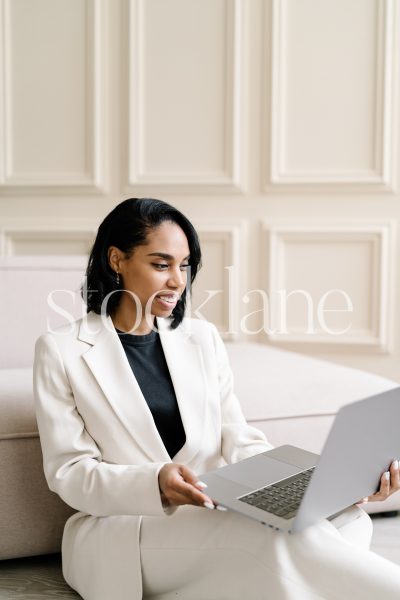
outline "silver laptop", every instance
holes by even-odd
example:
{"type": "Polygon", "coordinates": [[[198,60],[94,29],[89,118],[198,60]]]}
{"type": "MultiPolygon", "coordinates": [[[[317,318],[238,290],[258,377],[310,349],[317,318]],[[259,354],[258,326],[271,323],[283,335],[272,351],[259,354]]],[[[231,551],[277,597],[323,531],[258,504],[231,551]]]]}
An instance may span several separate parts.
{"type": "Polygon", "coordinates": [[[201,475],[200,479],[208,485],[207,494],[217,503],[271,527],[291,532],[300,531],[324,518],[331,518],[362,498],[370,495],[379,489],[381,474],[388,469],[392,461],[400,458],[400,386],[390,390],[344,406],[338,412],[320,456],[311,452],[289,445],[281,446],[241,461],[201,475]]]}

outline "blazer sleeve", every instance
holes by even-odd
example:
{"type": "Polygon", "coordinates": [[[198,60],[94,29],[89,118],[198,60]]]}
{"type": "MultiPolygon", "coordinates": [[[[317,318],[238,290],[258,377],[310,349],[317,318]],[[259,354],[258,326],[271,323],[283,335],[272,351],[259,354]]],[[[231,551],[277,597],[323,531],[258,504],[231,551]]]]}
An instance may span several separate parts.
{"type": "Polygon", "coordinates": [[[247,424],[241,408],[239,401],[234,392],[234,383],[233,374],[229,363],[229,359],[223,342],[216,328],[212,324],[212,329],[217,363],[221,408],[221,421],[222,455],[227,463],[233,463],[273,448],[273,447],[267,440],[263,432],[247,424]]]}
{"type": "Polygon", "coordinates": [[[36,342],[34,368],[34,391],[36,414],[43,456],[44,472],[49,488],[56,493],[69,505],[77,510],[96,516],[127,515],[164,515],[174,511],[163,509],[158,484],[158,474],[164,463],[150,463],[141,466],[133,465],[109,464],[103,460],[98,446],[85,428],[85,424],[77,409],[73,394],[56,341],[51,334],[45,334],[36,342]]]}

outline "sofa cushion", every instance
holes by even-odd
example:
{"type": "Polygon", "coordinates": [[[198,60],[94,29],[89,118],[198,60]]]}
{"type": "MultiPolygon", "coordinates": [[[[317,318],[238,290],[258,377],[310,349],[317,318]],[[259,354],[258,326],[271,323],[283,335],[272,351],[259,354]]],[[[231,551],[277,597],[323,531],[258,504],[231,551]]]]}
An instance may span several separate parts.
{"type": "Polygon", "coordinates": [[[0,439],[22,436],[26,437],[38,435],[33,399],[32,378],[32,369],[28,368],[24,369],[0,369],[0,439]]]}
{"type": "Polygon", "coordinates": [[[247,421],[305,416],[331,415],[336,413],[341,406],[353,401],[394,388],[399,384],[385,378],[356,369],[338,365],[322,360],[256,343],[242,342],[226,343],[226,345],[235,379],[235,389],[247,421]]]}
{"type": "MultiPolygon", "coordinates": [[[[226,344],[235,378],[235,388],[247,420],[254,422],[269,419],[287,418],[335,414],[341,406],[349,402],[396,387],[397,383],[379,376],[329,362],[255,343],[245,342],[235,342],[226,344]]],[[[0,369],[0,438],[18,435],[37,435],[37,427],[33,400],[32,379],[32,368],[0,369]]]]}

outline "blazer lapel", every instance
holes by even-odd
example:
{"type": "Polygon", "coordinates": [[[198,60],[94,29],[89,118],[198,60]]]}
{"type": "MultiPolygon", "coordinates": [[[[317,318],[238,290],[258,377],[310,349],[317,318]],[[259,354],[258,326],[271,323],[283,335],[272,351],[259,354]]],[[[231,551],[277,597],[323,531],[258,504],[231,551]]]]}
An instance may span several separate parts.
{"type": "Polygon", "coordinates": [[[99,384],[106,398],[124,426],[135,441],[153,462],[169,462],[170,458],[156,427],[150,410],[132,371],[110,317],[103,317],[90,312],[82,321],[78,338],[92,346],[83,354],[83,358],[99,384]]]}
{"type": "Polygon", "coordinates": [[[164,353],[173,384],[183,424],[186,434],[186,441],[183,447],[173,458],[175,462],[189,463],[201,447],[202,441],[205,411],[207,398],[207,380],[200,346],[191,341],[189,333],[185,329],[183,324],[176,330],[169,329],[169,320],[158,318],[157,324],[164,353]]]}

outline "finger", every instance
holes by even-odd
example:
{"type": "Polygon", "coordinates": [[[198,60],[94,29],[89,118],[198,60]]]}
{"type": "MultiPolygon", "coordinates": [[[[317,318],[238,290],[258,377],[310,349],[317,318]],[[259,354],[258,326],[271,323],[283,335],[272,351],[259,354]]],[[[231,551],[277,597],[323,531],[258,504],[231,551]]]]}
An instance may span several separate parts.
{"type": "Polygon", "coordinates": [[[189,483],[178,480],[176,490],[180,493],[186,496],[193,504],[202,505],[206,502],[209,503],[213,503],[210,497],[199,490],[193,485],[189,483]]]}
{"type": "Polygon", "coordinates": [[[387,471],[382,474],[380,482],[380,488],[378,492],[378,493],[373,495],[372,498],[373,500],[376,496],[376,499],[384,499],[388,497],[390,493],[390,473],[391,472],[387,471]]]}
{"type": "Polygon", "coordinates": [[[365,497],[363,498],[354,504],[362,505],[360,504],[365,504],[369,501],[369,497],[365,497]]]}
{"type": "Polygon", "coordinates": [[[380,501],[384,500],[389,496],[396,491],[400,489],[400,482],[399,461],[395,460],[391,463],[389,471],[384,472],[381,477],[379,490],[374,494],[361,500],[357,504],[363,504],[369,501],[380,501]]]}
{"type": "Polygon", "coordinates": [[[188,504],[196,506],[203,507],[210,509],[214,509],[215,507],[211,499],[206,496],[204,497],[193,499],[190,495],[180,492],[176,490],[172,490],[168,495],[168,500],[170,504],[177,505],[188,505],[188,504]]]}
{"type": "MultiPolygon", "coordinates": [[[[168,481],[167,488],[164,490],[168,498],[172,503],[175,499],[177,494],[186,498],[186,503],[193,504],[202,505],[206,502],[211,503],[211,499],[205,494],[201,492],[198,488],[184,480],[183,475],[189,475],[191,478],[191,473],[182,473],[182,469],[177,469],[176,471],[171,473],[168,481]]],[[[193,477],[196,478],[193,473],[193,477]]]]}
{"type": "Polygon", "coordinates": [[[198,481],[198,478],[192,470],[185,465],[179,465],[179,471],[185,481],[195,486],[198,481]]]}
{"type": "Polygon", "coordinates": [[[204,504],[205,502],[212,503],[212,500],[206,495],[200,491],[208,487],[204,482],[199,481],[197,477],[194,472],[185,465],[179,465],[179,471],[181,478],[178,485],[181,493],[186,493],[192,499],[193,503],[200,505],[204,504]]]}
{"type": "Polygon", "coordinates": [[[171,504],[191,504],[209,509],[216,509],[223,512],[228,510],[224,507],[219,505],[215,505],[213,501],[206,495],[198,492],[196,488],[190,484],[177,480],[177,488],[171,488],[168,495],[168,499],[171,504]]]}
{"type": "Polygon", "coordinates": [[[202,490],[207,488],[208,486],[207,484],[202,481],[198,480],[194,485],[198,488],[202,490]]]}
{"type": "Polygon", "coordinates": [[[382,474],[380,481],[380,486],[378,491],[368,497],[368,502],[383,501],[388,497],[390,493],[390,474],[388,470],[382,474]]]}
{"type": "Polygon", "coordinates": [[[172,473],[168,480],[167,484],[164,488],[164,493],[169,502],[173,504],[191,504],[198,503],[202,504],[207,499],[197,498],[197,502],[194,501],[192,492],[194,488],[189,484],[185,483],[179,473],[172,473]]]}
{"type": "Polygon", "coordinates": [[[400,479],[399,468],[399,464],[398,460],[394,460],[391,465],[390,468],[390,475],[391,493],[400,489],[400,479]]]}
{"type": "Polygon", "coordinates": [[[182,503],[182,497],[186,498],[186,503],[193,504],[199,506],[205,506],[206,508],[213,509],[216,507],[210,497],[200,491],[208,486],[203,482],[199,481],[195,473],[185,465],[177,465],[177,472],[173,474],[169,484],[173,489],[176,494],[180,496],[174,496],[175,500],[172,499],[173,497],[171,492],[168,496],[169,502],[174,502],[178,500],[182,503]]]}
{"type": "Polygon", "coordinates": [[[192,502],[184,495],[172,490],[172,491],[168,496],[168,500],[171,506],[172,505],[185,505],[192,504],[192,502]]]}
{"type": "Polygon", "coordinates": [[[203,493],[202,493],[200,497],[196,490],[199,489],[202,491],[208,487],[204,482],[197,480],[192,484],[195,491],[192,489],[187,491],[192,494],[193,503],[199,506],[203,506],[209,509],[213,509],[215,508],[221,511],[225,511],[228,510],[224,507],[215,504],[210,497],[203,493]]]}

